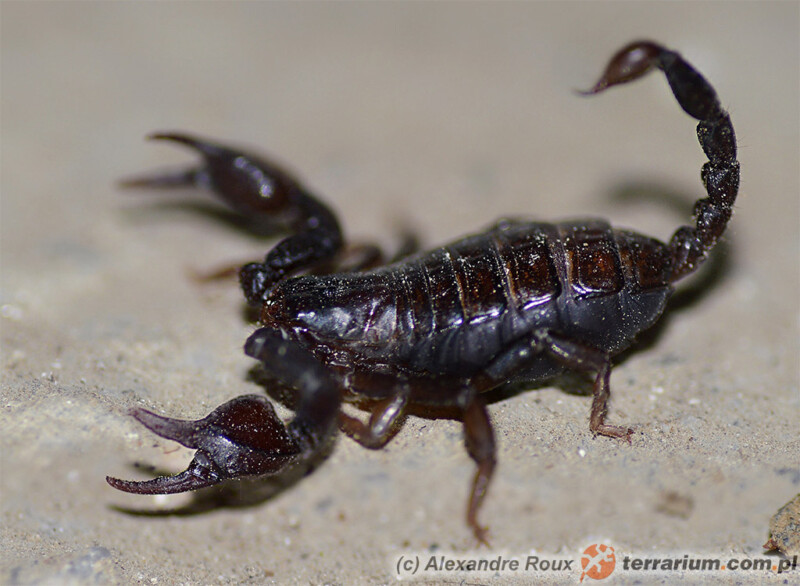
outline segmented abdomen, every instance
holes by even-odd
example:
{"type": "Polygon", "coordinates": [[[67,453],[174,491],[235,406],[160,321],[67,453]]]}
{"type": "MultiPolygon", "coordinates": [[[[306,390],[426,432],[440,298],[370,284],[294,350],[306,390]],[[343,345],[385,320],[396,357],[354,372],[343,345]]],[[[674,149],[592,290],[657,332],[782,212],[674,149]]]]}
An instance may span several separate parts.
{"type": "Polygon", "coordinates": [[[265,323],[294,328],[300,335],[343,352],[349,350],[368,359],[402,365],[413,371],[468,374],[487,365],[491,358],[514,341],[538,329],[555,331],[612,353],[628,345],[635,334],[651,324],[660,313],[669,294],[667,257],[663,243],[631,232],[614,230],[603,220],[592,220],[554,224],[503,221],[487,232],[370,272],[298,277],[278,284],[264,311],[265,323]]]}

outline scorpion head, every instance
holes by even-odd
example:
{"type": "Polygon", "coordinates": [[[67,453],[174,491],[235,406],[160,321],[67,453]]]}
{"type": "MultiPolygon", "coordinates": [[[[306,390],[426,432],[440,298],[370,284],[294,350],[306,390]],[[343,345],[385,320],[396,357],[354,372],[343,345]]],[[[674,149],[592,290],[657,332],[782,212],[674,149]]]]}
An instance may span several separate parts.
{"type": "Polygon", "coordinates": [[[241,286],[244,294],[249,304],[255,306],[260,306],[265,303],[274,284],[279,280],[280,274],[266,265],[259,263],[250,263],[245,265],[241,268],[239,273],[241,286]]]}

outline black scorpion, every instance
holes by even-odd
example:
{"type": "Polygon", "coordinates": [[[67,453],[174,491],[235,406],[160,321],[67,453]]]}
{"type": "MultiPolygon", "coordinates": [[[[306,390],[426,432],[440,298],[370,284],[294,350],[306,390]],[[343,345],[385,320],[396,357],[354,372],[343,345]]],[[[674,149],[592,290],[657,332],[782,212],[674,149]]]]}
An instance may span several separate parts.
{"type": "Polygon", "coordinates": [[[647,40],[628,45],[614,56],[589,95],[639,78],[655,67],[662,70],[681,108],[698,121],[697,136],[708,159],[700,174],[708,196],[695,204],[694,226],[680,226],[667,244],[628,230],[614,229],[605,220],[569,221],[553,224],[503,220],[486,232],[384,265],[375,250],[363,249],[361,262],[345,263],[347,248],[335,215],[296,180],[272,162],[182,134],[158,134],[153,137],[177,142],[198,150],[205,162],[201,167],[131,180],[128,185],[160,188],[192,185],[208,188],[243,215],[282,219],[291,234],[277,244],[262,262],[243,266],[239,278],[248,302],[260,308],[261,327],[245,342],[245,353],[261,362],[270,377],[297,391],[296,417],[284,425],[264,396],[248,395],[232,399],[199,421],[172,420],[137,407],[131,415],[155,433],[197,451],[187,470],[177,475],[138,482],[107,478],[112,487],[137,494],[162,494],[189,491],[237,478],[274,474],[315,454],[337,428],[368,448],[379,449],[394,436],[395,425],[411,405],[421,410],[445,407],[458,410],[463,418],[466,449],[478,466],[469,494],[467,521],[477,539],[485,543],[486,531],[476,518],[495,467],[495,440],[483,393],[509,382],[535,382],[571,369],[596,374],[590,420],[592,433],[629,440],[632,430],[606,423],[611,359],[660,317],[676,281],[693,272],[704,260],[728,224],[740,182],[734,130],[711,85],[678,54],[647,40]],[[368,401],[371,413],[368,424],[341,411],[342,400],[368,401]]]}

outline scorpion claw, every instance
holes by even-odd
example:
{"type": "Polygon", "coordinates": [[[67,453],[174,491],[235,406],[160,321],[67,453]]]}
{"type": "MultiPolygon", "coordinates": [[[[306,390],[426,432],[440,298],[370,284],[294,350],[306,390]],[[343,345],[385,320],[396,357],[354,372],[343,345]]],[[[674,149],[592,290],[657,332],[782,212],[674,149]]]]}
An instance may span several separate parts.
{"type": "Polygon", "coordinates": [[[175,441],[189,448],[196,448],[198,447],[194,436],[198,426],[203,420],[195,421],[176,419],[162,416],[142,408],[135,408],[130,411],[130,415],[158,436],[175,441]]]}
{"type": "Polygon", "coordinates": [[[107,476],[106,480],[110,486],[124,492],[139,494],[175,494],[207,487],[215,484],[221,481],[218,475],[208,468],[203,468],[196,457],[184,472],[171,477],[165,476],[146,481],[128,481],[107,476]]]}
{"type": "Polygon", "coordinates": [[[277,417],[272,406],[265,398],[255,395],[246,395],[234,399],[220,406],[205,418],[194,421],[167,418],[143,409],[132,410],[132,416],[156,434],[198,451],[187,469],[178,475],[139,482],[107,477],[107,482],[118,490],[140,494],[173,494],[202,488],[235,478],[273,474],[283,469],[298,457],[301,451],[296,441],[287,431],[282,421],[277,417]]]}
{"type": "Polygon", "coordinates": [[[232,158],[232,154],[230,150],[212,143],[203,141],[189,135],[171,132],[150,134],[147,138],[151,140],[167,140],[190,147],[200,153],[206,160],[207,164],[204,166],[173,170],[133,177],[120,181],[119,185],[124,188],[143,188],[164,189],[195,186],[204,187],[211,186],[213,178],[213,170],[210,166],[213,162],[226,160],[232,158]]]}
{"type": "Polygon", "coordinates": [[[125,179],[119,181],[118,185],[123,188],[143,188],[166,189],[174,187],[178,187],[191,186],[196,184],[201,173],[200,169],[187,169],[150,175],[133,177],[125,179]]]}
{"type": "Polygon", "coordinates": [[[209,157],[216,158],[229,156],[233,153],[228,149],[211,142],[205,141],[187,134],[175,132],[157,132],[147,136],[147,140],[166,140],[181,144],[194,149],[202,155],[209,157]]]}

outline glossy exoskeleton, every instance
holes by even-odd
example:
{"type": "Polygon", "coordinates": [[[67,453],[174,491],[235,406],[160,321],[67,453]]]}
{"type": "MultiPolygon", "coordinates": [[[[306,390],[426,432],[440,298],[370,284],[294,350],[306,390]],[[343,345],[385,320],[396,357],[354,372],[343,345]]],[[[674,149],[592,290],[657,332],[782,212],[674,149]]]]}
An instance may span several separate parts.
{"type": "Polygon", "coordinates": [[[696,202],[694,226],[681,226],[667,244],[628,230],[615,229],[602,219],[551,224],[503,220],[484,233],[383,265],[375,249],[362,250],[362,262],[346,266],[347,249],[336,217],[289,174],[271,162],[182,134],[158,134],[153,137],[180,143],[199,151],[205,161],[201,167],[131,180],[126,185],[155,188],[192,185],[206,187],[243,214],[281,219],[291,233],[268,253],[264,262],[245,265],[239,274],[247,301],[260,308],[261,327],[246,340],[245,353],[261,362],[268,375],[297,391],[296,416],[286,424],[280,420],[267,399],[257,394],[234,398],[199,421],[172,420],[137,407],[131,414],[158,435],[198,450],[186,472],[139,482],[107,478],[112,487],[136,494],[180,493],[237,478],[273,474],[314,455],[337,428],[368,448],[380,448],[392,438],[395,425],[412,404],[418,411],[446,407],[462,413],[467,451],[477,465],[468,500],[467,521],[478,540],[485,542],[485,530],[476,519],[496,464],[494,434],[482,393],[510,382],[535,382],[570,369],[596,374],[589,429],[596,434],[629,440],[632,430],[606,423],[611,358],[660,317],[676,281],[695,270],[725,230],[738,191],[739,174],[733,126],[710,84],[679,55],[650,41],[638,41],[618,51],[589,95],[638,78],[654,68],[662,70],[681,108],[698,121],[697,135],[708,160],[702,168],[702,181],[709,196],[696,202]],[[367,424],[341,411],[343,400],[368,401],[372,412],[367,424]]]}

